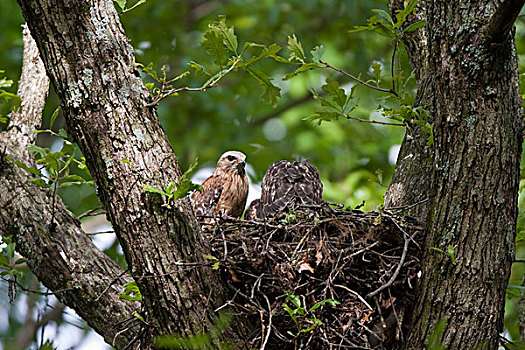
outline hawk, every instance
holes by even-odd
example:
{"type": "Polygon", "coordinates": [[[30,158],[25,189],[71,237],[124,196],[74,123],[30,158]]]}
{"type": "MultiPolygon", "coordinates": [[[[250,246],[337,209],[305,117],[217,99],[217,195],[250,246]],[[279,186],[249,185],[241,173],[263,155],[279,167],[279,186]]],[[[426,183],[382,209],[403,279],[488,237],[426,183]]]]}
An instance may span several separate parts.
{"type": "Polygon", "coordinates": [[[288,161],[282,160],[272,164],[264,175],[261,187],[261,198],[253,201],[250,205],[245,215],[246,219],[251,220],[268,220],[287,213],[291,210],[297,211],[302,208],[305,209],[309,206],[319,205],[323,203],[322,196],[322,183],[320,180],[318,170],[311,164],[307,162],[288,161]]]}
{"type": "Polygon", "coordinates": [[[244,210],[246,203],[248,191],[248,178],[245,171],[245,163],[246,157],[243,153],[236,151],[228,151],[221,156],[217,163],[216,167],[211,176],[202,183],[203,191],[195,191],[190,198],[195,214],[204,217],[204,221],[208,223],[212,222],[212,217],[221,216],[240,217],[244,210]]]}

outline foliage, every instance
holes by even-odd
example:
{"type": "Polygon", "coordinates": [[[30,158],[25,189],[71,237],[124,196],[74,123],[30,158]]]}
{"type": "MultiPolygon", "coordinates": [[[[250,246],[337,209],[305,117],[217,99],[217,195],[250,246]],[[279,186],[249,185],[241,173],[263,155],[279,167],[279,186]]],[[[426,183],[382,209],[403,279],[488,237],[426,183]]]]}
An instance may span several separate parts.
{"type": "Polygon", "coordinates": [[[444,333],[448,324],[448,319],[444,318],[443,318],[434,324],[428,339],[427,348],[429,350],[445,350],[445,348],[442,344],[441,340],[444,333]]]}
{"type": "Polygon", "coordinates": [[[135,281],[131,281],[123,285],[124,291],[120,293],[119,294],[119,298],[124,300],[133,301],[141,301],[142,299],[142,295],[135,281]]]}
{"type": "Polygon", "coordinates": [[[19,277],[23,277],[23,272],[16,268],[16,265],[21,264],[26,262],[26,258],[19,258],[15,259],[15,249],[16,245],[13,241],[11,236],[0,236],[3,246],[1,250],[0,261],[0,276],[4,277],[8,276],[15,280],[19,277]]]}
{"type": "Polygon", "coordinates": [[[169,209],[174,201],[185,197],[195,190],[203,191],[202,186],[192,183],[188,177],[190,173],[194,170],[198,163],[198,159],[196,159],[193,164],[191,164],[187,171],[178,179],[177,183],[170,181],[167,185],[165,190],[159,189],[158,187],[150,185],[143,185],[144,191],[152,193],[156,193],[161,195],[163,199],[163,205],[169,209]]]}
{"type": "Polygon", "coordinates": [[[222,349],[233,349],[233,346],[227,341],[220,341],[222,333],[231,324],[233,316],[227,313],[220,313],[218,319],[212,328],[207,332],[202,332],[186,336],[182,336],[174,334],[170,335],[164,335],[156,337],[154,343],[155,348],[166,349],[216,349],[214,348],[222,349]]]}
{"type": "MultiPolygon", "coordinates": [[[[3,89],[8,88],[12,86],[14,80],[10,80],[4,77],[0,77],[0,126],[5,125],[7,126],[9,119],[8,121],[7,113],[18,111],[21,105],[21,101],[20,97],[15,94],[9,92],[3,89]]],[[[0,74],[4,73],[4,70],[0,70],[0,74]]]]}
{"type": "Polygon", "coordinates": [[[80,153],[77,145],[69,140],[67,134],[64,129],[60,129],[58,133],[50,130],[59,113],[61,107],[58,107],[51,117],[50,129],[40,130],[35,131],[35,133],[48,133],[63,140],[62,146],[59,151],[54,152],[48,147],[43,148],[36,145],[29,145],[27,151],[34,154],[36,166],[29,166],[19,160],[8,159],[19,167],[36,176],[28,179],[26,182],[44,188],[52,188],[56,191],[57,188],[75,185],[88,184],[93,185],[93,181],[89,180],[90,176],[85,163],[85,158],[81,156],[81,160],[76,160],[76,155],[80,153]],[[76,163],[77,168],[85,172],[85,177],[71,173],[71,167],[72,163],[76,163]]]}
{"type": "Polygon", "coordinates": [[[443,250],[439,248],[433,247],[431,247],[432,249],[441,253],[450,258],[451,261],[455,266],[457,262],[457,258],[455,256],[455,250],[457,247],[457,245],[453,245],[449,244],[447,247],[446,251],[443,250]]]}
{"type": "Polygon", "coordinates": [[[322,321],[320,319],[316,318],[313,312],[317,309],[323,307],[328,304],[333,307],[337,306],[339,302],[332,299],[326,299],[316,303],[313,307],[307,308],[305,304],[301,302],[301,297],[288,292],[287,292],[286,302],[282,305],[285,310],[290,316],[297,328],[297,333],[288,332],[295,338],[299,336],[303,333],[307,333],[322,325],[322,321]],[[291,306],[286,303],[291,302],[291,306]]]}

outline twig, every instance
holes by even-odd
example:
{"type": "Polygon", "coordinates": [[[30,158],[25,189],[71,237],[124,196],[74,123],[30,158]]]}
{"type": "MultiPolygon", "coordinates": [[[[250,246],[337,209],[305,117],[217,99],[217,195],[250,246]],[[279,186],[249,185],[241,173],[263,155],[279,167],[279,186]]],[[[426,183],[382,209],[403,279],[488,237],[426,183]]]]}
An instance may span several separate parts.
{"type": "Polygon", "coordinates": [[[350,116],[346,113],[344,114],[345,118],[360,121],[358,122],[363,122],[367,123],[384,125],[397,126],[406,126],[406,124],[404,123],[396,123],[384,122],[372,120],[363,119],[355,117],[350,116]]]}
{"type": "Polygon", "coordinates": [[[405,260],[408,249],[408,247],[411,237],[405,234],[404,235],[404,245],[402,255],[400,259],[400,261],[394,273],[388,282],[366,296],[369,298],[372,297],[376,295],[383,290],[390,286],[394,282],[398,275],[405,260]]]}
{"type": "Polygon", "coordinates": [[[397,210],[408,210],[413,208],[428,201],[429,199],[428,197],[410,205],[403,206],[391,207],[386,208],[384,209],[390,211],[397,210]]]}
{"type": "MultiPolygon", "coordinates": [[[[407,237],[420,249],[421,249],[420,245],[413,239],[413,237],[408,234],[397,222],[394,218],[388,215],[382,214],[382,216],[385,216],[389,218],[403,234],[405,238],[407,237]]],[[[417,233],[417,230],[415,234],[414,232],[414,237],[417,233]]]]}
{"type": "Polygon", "coordinates": [[[84,213],[78,216],[77,219],[79,220],[85,217],[91,216],[95,216],[104,214],[106,212],[103,210],[95,214],[93,214],[94,212],[98,210],[103,209],[103,206],[99,206],[97,207],[87,211],[84,213]]]}
{"type": "Polygon", "coordinates": [[[358,255],[363,252],[369,250],[373,247],[379,244],[380,242],[377,241],[373,243],[372,244],[365,247],[349,255],[348,258],[350,258],[356,255],[358,255]]]}
{"type": "Polygon", "coordinates": [[[178,92],[187,91],[202,91],[207,89],[212,88],[217,86],[217,82],[223,78],[227,74],[234,69],[236,65],[241,59],[240,57],[236,57],[234,61],[231,66],[227,70],[222,73],[215,79],[209,83],[204,86],[197,88],[184,87],[180,88],[172,89],[164,93],[159,96],[152,102],[146,105],[146,107],[150,107],[155,106],[162,100],[171,95],[178,92]]]}
{"type": "Polygon", "coordinates": [[[334,287],[338,287],[343,289],[353,294],[358,297],[359,300],[364,304],[372,311],[373,311],[373,309],[369,304],[361,295],[345,286],[344,285],[334,284],[334,287]]]}
{"type": "Polygon", "coordinates": [[[333,69],[334,70],[349,77],[359,83],[372,89],[383,92],[390,93],[396,96],[397,97],[399,97],[395,90],[389,89],[385,89],[377,87],[374,86],[367,83],[347,72],[333,66],[322,60],[318,61],[325,66],[327,68],[333,69]]]}
{"type": "Polygon", "coordinates": [[[170,90],[164,93],[159,97],[152,102],[146,105],[146,107],[149,107],[157,105],[160,101],[173,94],[176,93],[184,91],[202,91],[218,86],[215,84],[210,83],[205,86],[197,88],[184,87],[170,90]]]}
{"type": "Polygon", "coordinates": [[[115,231],[113,230],[107,230],[109,231],[104,231],[96,232],[86,233],[86,235],[91,236],[102,234],[106,234],[115,233],[115,231]]]}
{"type": "Polygon", "coordinates": [[[398,42],[398,40],[397,35],[394,41],[394,45],[391,62],[391,67],[392,85],[392,89],[394,92],[396,91],[395,86],[394,72],[395,60],[395,56],[397,48],[398,42]]]}
{"type": "Polygon", "coordinates": [[[0,276],[0,278],[4,281],[8,283],[14,283],[17,287],[21,289],[22,291],[45,296],[50,295],[55,295],[68,291],[74,290],[74,288],[68,288],[62,289],[52,292],[42,292],[30,289],[25,287],[16,280],[8,279],[2,276],[0,276]]]}
{"type": "Polygon", "coordinates": [[[271,305],[267,296],[263,293],[261,293],[265,299],[267,303],[268,306],[269,320],[267,328],[267,331],[263,342],[261,346],[260,350],[264,350],[268,341],[271,332],[272,324],[272,315],[273,313],[271,309],[271,305]]]}

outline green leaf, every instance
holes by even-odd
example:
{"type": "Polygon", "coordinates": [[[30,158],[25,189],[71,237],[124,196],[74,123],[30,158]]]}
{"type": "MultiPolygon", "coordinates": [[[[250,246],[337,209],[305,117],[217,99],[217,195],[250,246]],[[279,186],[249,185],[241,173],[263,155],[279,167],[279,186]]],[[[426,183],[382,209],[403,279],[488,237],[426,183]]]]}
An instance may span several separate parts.
{"type": "Polygon", "coordinates": [[[265,89],[265,90],[262,96],[265,102],[270,103],[274,106],[277,104],[277,98],[280,97],[280,89],[272,83],[270,78],[264,73],[253,68],[247,67],[246,71],[260,83],[265,89]]]}
{"type": "Polygon", "coordinates": [[[329,78],[326,79],[326,84],[321,87],[322,89],[328,93],[329,98],[337,104],[342,109],[343,109],[346,103],[347,99],[347,97],[344,90],[340,88],[339,87],[339,83],[329,78]]]}
{"type": "Polygon", "coordinates": [[[403,32],[411,32],[416,30],[425,26],[427,21],[425,19],[411,24],[404,29],[403,32]]]}
{"type": "Polygon", "coordinates": [[[219,16],[219,20],[208,26],[217,32],[221,35],[224,45],[231,51],[237,55],[237,48],[238,46],[237,37],[234,33],[234,29],[232,25],[232,27],[227,27],[226,22],[226,16],[223,15],[219,16]]]}
{"type": "Polygon", "coordinates": [[[312,312],[313,311],[320,307],[324,306],[324,305],[328,304],[333,307],[334,307],[340,304],[340,302],[336,300],[331,299],[327,299],[317,303],[311,308],[310,308],[308,312],[312,312]]]}
{"type": "Polygon", "coordinates": [[[218,258],[212,255],[208,254],[203,254],[203,258],[210,260],[218,260],[218,258]]]}
{"type": "Polygon", "coordinates": [[[285,76],[282,80],[285,81],[290,79],[294,77],[300,73],[314,69],[320,67],[315,63],[303,63],[298,69],[291,73],[285,76]]]}
{"type": "Polygon", "coordinates": [[[201,41],[201,46],[205,48],[206,53],[213,58],[215,63],[219,66],[224,66],[228,58],[228,52],[226,48],[223,43],[223,39],[220,33],[213,31],[207,31],[204,35],[205,40],[201,41]]]}
{"type": "Polygon", "coordinates": [[[142,185],[144,191],[153,193],[157,193],[163,195],[167,195],[165,191],[162,190],[157,188],[158,187],[147,185],[142,185]]]}
{"type": "Polygon", "coordinates": [[[119,293],[119,298],[124,300],[133,301],[141,301],[142,299],[142,295],[135,281],[131,281],[123,285],[124,289],[124,293],[119,293]]]}
{"type": "Polygon", "coordinates": [[[341,113],[336,112],[320,111],[316,111],[314,115],[305,118],[302,120],[309,121],[319,121],[318,125],[319,123],[323,121],[330,121],[337,120],[341,115],[341,113]]]}
{"type": "Polygon", "coordinates": [[[61,106],[58,106],[55,110],[51,117],[50,122],[49,130],[50,129],[51,129],[57,117],[58,116],[61,109],[61,106]]]}
{"type": "Polygon", "coordinates": [[[68,137],[68,135],[66,131],[64,130],[66,129],[60,128],[58,132],[59,136],[65,139],[69,138],[68,137]]]}
{"type": "Polygon", "coordinates": [[[25,183],[30,183],[39,187],[44,188],[50,188],[51,186],[50,184],[46,183],[43,179],[39,178],[30,178],[26,180],[25,183]]]}
{"type": "Polygon", "coordinates": [[[391,16],[388,12],[381,9],[372,9],[371,11],[375,13],[380,17],[387,21],[391,26],[394,26],[394,24],[393,20],[391,16]]]}
{"type": "Polygon", "coordinates": [[[298,325],[297,318],[295,314],[294,310],[291,309],[287,304],[283,303],[282,305],[285,310],[290,316],[296,325],[298,325]]]}
{"type": "Polygon", "coordinates": [[[374,31],[379,34],[393,39],[396,35],[395,28],[389,23],[384,23],[383,19],[379,19],[375,16],[371,16],[367,21],[367,26],[356,26],[348,32],[351,33],[358,32],[367,30],[370,31],[374,31]]]}
{"type": "Polygon", "coordinates": [[[211,76],[211,75],[206,69],[204,66],[196,62],[192,61],[191,60],[188,64],[191,68],[195,69],[195,74],[199,76],[200,75],[211,76]]]}
{"type": "Polygon", "coordinates": [[[319,46],[314,47],[314,49],[310,51],[310,52],[312,56],[312,61],[315,63],[319,63],[319,62],[322,57],[324,53],[324,49],[323,45],[319,45],[319,46]]]}
{"type": "Polygon", "coordinates": [[[415,8],[418,3],[418,0],[408,0],[410,1],[405,1],[405,8],[402,10],[397,12],[396,16],[397,22],[395,23],[395,27],[399,29],[400,28],[402,27],[405,22],[407,17],[412,13],[413,13],[415,8]]]}
{"type": "Polygon", "coordinates": [[[262,59],[269,57],[275,58],[277,57],[281,58],[276,54],[280,51],[281,47],[277,44],[273,44],[268,47],[264,47],[260,54],[249,59],[245,64],[248,65],[254,64],[262,59]]]}
{"type": "Polygon", "coordinates": [[[428,341],[427,350],[442,350],[447,349],[443,345],[441,341],[443,335],[445,331],[448,324],[448,318],[442,318],[435,324],[428,337],[428,341]]]}
{"type": "Polygon", "coordinates": [[[167,186],[165,191],[168,195],[172,195],[176,187],[175,183],[172,181],[170,181],[167,186]]]}
{"type": "Polygon", "coordinates": [[[289,292],[286,292],[287,296],[286,300],[292,302],[292,303],[295,307],[300,308],[301,306],[301,302],[300,297],[289,292]]]}
{"type": "Polygon", "coordinates": [[[183,198],[187,196],[191,192],[195,190],[199,190],[203,188],[201,187],[203,186],[192,183],[191,180],[187,179],[183,179],[181,178],[177,184],[177,188],[173,193],[173,199],[175,200],[183,198]]]}
{"type": "Polygon", "coordinates": [[[9,80],[6,78],[0,78],[0,88],[7,88],[12,86],[13,82],[13,80],[9,80]]]}
{"type": "Polygon", "coordinates": [[[50,150],[47,148],[42,148],[36,145],[32,144],[27,147],[27,151],[31,153],[36,153],[42,157],[49,153],[50,150]]]}
{"type": "Polygon", "coordinates": [[[25,258],[20,258],[15,261],[15,265],[24,263],[28,260],[25,258]]]}
{"type": "Polygon", "coordinates": [[[381,79],[380,80],[381,74],[381,64],[377,61],[373,61],[372,65],[371,66],[374,75],[376,79],[376,82],[379,83],[381,79]]]}
{"type": "Polygon", "coordinates": [[[138,63],[138,62],[134,64],[141,69],[144,72],[158,82],[160,81],[159,77],[158,77],[157,73],[153,67],[153,63],[151,62],[146,66],[141,63],[138,63]]]}
{"type": "Polygon", "coordinates": [[[114,0],[121,9],[121,10],[125,9],[127,1],[128,0],[114,0]]]}
{"type": "Polygon", "coordinates": [[[20,110],[21,104],[22,101],[20,97],[15,94],[6,91],[0,90],[0,103],[4,103],[11,102],[11,106],[10,111],[15,112],[20,110]]]}
{"type": "Polygon", "coordinates": [[[15,160],[14,163],[19,167],[37,176],[41,177],[43,176],[41,172],[37,169],[33,167],[30,167],[23,163],[17,160],[15,160]]]}
{"type": "Polygon", "coordinates": [[[288,36],[288,43],[287,48],[292,52],[289,57],[290,62],[291,61],[295,60],[300,62],[301,63],[305,63],[306,59],[302,45],[298,40],[295,34],[291,36],[288,36]]]}

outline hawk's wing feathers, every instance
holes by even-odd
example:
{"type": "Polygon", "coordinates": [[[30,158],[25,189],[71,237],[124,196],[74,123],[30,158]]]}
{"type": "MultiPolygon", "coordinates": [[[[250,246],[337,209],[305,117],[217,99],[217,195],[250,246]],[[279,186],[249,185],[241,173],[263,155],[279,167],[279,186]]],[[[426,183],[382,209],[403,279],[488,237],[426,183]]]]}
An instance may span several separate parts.
{"type": "Polygon", "coordinates": [[[309,206],[322,204],[322,184],[319,177],[319,173],[313,165],[307,162],[288,161],[282,160],[274,163],[270,166],[263,178],[261,189],[262,194],[260,200],[253,201],[247,212],[247,218],[261,220],[279,216],[286,213],[290,210],[297,210],[309,206]]]}

